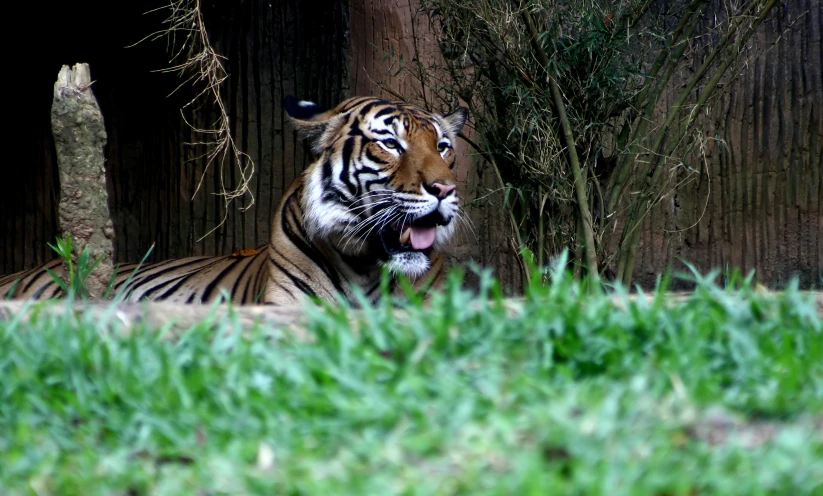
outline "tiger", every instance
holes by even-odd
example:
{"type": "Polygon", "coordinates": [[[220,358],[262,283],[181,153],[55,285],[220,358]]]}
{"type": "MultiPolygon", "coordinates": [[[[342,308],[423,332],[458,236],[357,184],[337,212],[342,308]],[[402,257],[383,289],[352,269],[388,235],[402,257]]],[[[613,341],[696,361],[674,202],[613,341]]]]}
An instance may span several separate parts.
{"type": "MultiPolygon", "coordinates": [[[[406,277],[418,290],[442,284],[446,264],[442,251],[454,235],[457,222],[464,219],[454,171],[455,143],[468,117],[468,110],[461,106],[447,114],[433,113],[413,104],[370,97],[353,97],[328,110],[313,102],[289,97],[283,102],[291,124],[310,149],[315,158],[293,182],[282,197],[273,217],[268,245],[219,257],[191,257],[139,266],[126,265],[119,268],[112,288],[131,301],[145,300],[204,304],[227,295],[236,304],[262,303],[276,305],[294,304],[310,298],[334,302],[341,298],[356,306],[362,297],[374,302],[380,298],[384,271],[389,272],[389,291],[400,292],[399,277],[406,277]]],[[[59,260],[38,268],[0,278],[0,298],[7,294],[14,280],[20,278],[12,298],[52,297],[61,295],[59,286],[45,274],[44,267],[59,270],[59,260]]]]}
{"type": "MultiPolygon", "coordinates": [[[[179,303],[198,303],[214,301],[224,296],[224,292],[233,300],[241,304],[261,303],[268,272],[265,267],[267,256],[267,244],[255,249],[243,249],[226,256],[198,256],[163,261],[146,265],[136,264],[124,264],[116,267],[109,296],[115,296],[122,292],[126,301],[146,300],[179,303]]],[[[63,289],[46,270],[50,270],[62,277],[63,273],[62,261],[57,259],[35,268],[0,277],[0,299],[7,297],[14,299],[46,299],[66,296],[63,289]]]]}

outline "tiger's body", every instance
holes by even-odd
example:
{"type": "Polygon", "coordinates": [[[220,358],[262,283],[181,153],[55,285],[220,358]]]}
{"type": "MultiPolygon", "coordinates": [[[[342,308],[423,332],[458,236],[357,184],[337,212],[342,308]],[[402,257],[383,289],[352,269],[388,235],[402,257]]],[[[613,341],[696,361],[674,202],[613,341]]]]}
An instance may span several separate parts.
{"type": "MultiPolygon", "coordinates": [[[[220,257],[193,257],[142,266],[125,285],[134,265],[120,267],[113,289],[124,291],[130,300],[150,299],[191,303],[215,300],[224,289],[236,304],[263,302],[271,304],[296,303],[309,296],[332,300],[339,295],[354,303],[357,288],[371,300],[379,298],[382,268],[387,267],[395,276],[402,274],[420,286],[439,282],[445,269],[440,251],[452,236],[461,211],[453,171],[454,157],[453,144],[467,117],[463,108],[444,116],[433,114],[413,105],[363,97],[349,99],[330,111],[323,111],[316,104],[287,99],[286,108],[296,129],[309,142],[317,159],[294,181],[281,200],[273,220],[270,244],[257,250],[220,257]]],[[[0,298],[7,294],[14,279],[20,279],[13,298],[56,297],[60,290],[43,268],[60,268],[60,262],[55,261],[35,269],[0,278],[0,298]]]]}
{"type": "MultiPolygon", "coordinates": [[[[183,303],[199,303],[212,301],[221,296],[221,290],[226,291],[236,303],[243,304],[262,302],[264,288],[268,274],[266,270],[267,244],[255,250],[242,250],[231,255],[215,257],[200,256],[169,260],[141,266],[135,273],[138,264],[126,264],[119,266],[111,290],[112,296],[122,290],[129,301],[150,300],[183,303]]],[[[41,299],[65,296],[62,289],[44,269],[49,269],[63,277],[62,262],[58,258],[36,268],[0,277],[0,297],[10,296],[14,299],[41,299]]]]}

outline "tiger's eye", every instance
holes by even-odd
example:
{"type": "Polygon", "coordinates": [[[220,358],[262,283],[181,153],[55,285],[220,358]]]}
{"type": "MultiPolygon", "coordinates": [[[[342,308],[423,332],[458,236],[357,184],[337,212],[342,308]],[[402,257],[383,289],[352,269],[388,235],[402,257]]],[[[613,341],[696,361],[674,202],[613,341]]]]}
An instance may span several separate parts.
{"type": "Polygon", "coordinates": [[[387,148],[392,149],[399,149],[400,145],[398,141],[392,138],[390,138],[385,140],[384,139],[383,143],[387,148]]]}

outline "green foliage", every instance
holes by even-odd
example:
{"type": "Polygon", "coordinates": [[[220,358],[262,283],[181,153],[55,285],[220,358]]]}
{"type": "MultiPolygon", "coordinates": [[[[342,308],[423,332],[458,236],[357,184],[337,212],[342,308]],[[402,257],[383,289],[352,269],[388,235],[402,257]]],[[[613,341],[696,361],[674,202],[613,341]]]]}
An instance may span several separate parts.
{"type": "Polygon", "coordinates": [[[452,271],[443,290],[429,293],[430,302],[386,300],[357,312],[343,304],[307,307],[309,341],[272,328],[242,329],[231,317],[203,322],[173,340],[154,329],[135,329],[121,336],[111,331],[114,324],[69,311],[0,321],[0,485],[8,495],[37,494],[417,494],[754,495],[819,494],[823,487],[823,435],[818,426],[823,414],[823,324],[810,297],[793,287],[780,294],[759,294],[746,279],[734,278],[733,288],[713,285],[714,275],[690,274],[698,290],[680,300],[668,299],[665,283],[647,298],[631,299],[619,286],[614,294],[587,290],[565,270],[547,271],[548,285],[535,273],[522,301],[504,300],[499,283],[482,271],[478,293],[464,290],[461,273],[452,271]]]}
{"type": "MultiPolygon", "coordinates": [[[[636,1],[621,3],[577,0],[559,3],[539,0],[523,3],[500,0],[481,0],[468,5],[457,0],[426,0],[422,4],[441,28],[440,44],[452,82],[444,92],[458,96],[470,105],[485,157],[497,168],[524,244],[540,257],[558,253],[576,238],[575,198],[568,161],[563,151],[567,147],[560,136],[560,126],[549,89],[548,78],[554,78],[562,90],[581,163],[593,176],[609,172],[616,151],[609,144],[616,125],[632,124],[628,118],[635,97],[641,89],[649,55],[666,35],[667,25],[641,12],[644,2],[636,1]],[[541,63],[523,20],[523,11],[529,9],[536,25],[539,49],[547,57],[547,65],[541,63]],[[643,26],[628,26],[631,18],[638,16],[649,17],[643,26]],[[547,234],[540,235],[541,225],[547,234]]],[[[592,207],[600,200],[592,196],[592,207]]],[[[594,211],[600,218],[604,214],[599,209],[594,211]]]]}
{"type": "MultiPolygon", "coordinates": [[[[68,281],[47,267],[45,270],[69,298],[79,298],[86,299],[89,295],[85,282],[89,276],[102,260],[102,255],[90,263],[90,254],[87,245],[80,253],[76,253],[77,263],[75,264],[72,257],[72,251],[78,252],[73,246],[71,236],[67,233],[64,238],[57,238],[56,245],[48,244],[60,257],[64,262],[69,271],[68,281]]],[[[135,268],[131,272],[119,291],[115,295],[111,294],[120,265],[116,265],[107,285],[101,299],[107,299],[111,296],[116,300],[123,300],[126,296],[125,290],[153,250],[155,244],[152,244],[135,268]]],[[[14,292],[19,281],[15,281],[8,294],[9,299],[14,292]]]]}
{"type": "Polygon", "coordinates": [[[718,88],[729,85],[740,71],[733,62],[744,59],[745,42],[775,4],[774,0],[735,2],[632,0],[617,3],[609,0],[476,0],[424,0],[420,3],[434,24],[445,65],[416,71],[424,87],[450,105],[459,100],[469,105],[476,134],[473,146],[495,173],[515,232],[516,244],[528,246],[541,261],[566,249],[578,250],[588,236],[601,271],[612,266],[624,284],[629,285],[643,220],[653,207],[700,171],[699,156],[711,147],[704,128],[712,124],[696,117],[708,113],[718,88]],[[575,193],[574,183],[578,160],[585,185],[585,205],[575,193]],[[562,134],[560,100],[571,131],[571,145],[562,134]],[[555,100],[550,90],[553,80],[562,95],[555,100]],[[699,22],[702,17],[711,14],[713,23],[699,22]]]}
{"type": "MultiPolygon", "coordinates": [[[[61,277],[49,268],[45,269],[52,278],[63,290],[65,294],[85,298],[89,296],[85,283],[88,277],[101,261],[104,257],[102,255],[92,262],[90,262],[90,253],[87,245],[83,250],[77,254],[77,263],[75,264],[72,257],[72,253],[73,249],[71,236],[67,233],[64,238],[57,237],[56,242],[56,246],[50,243],[46,244],[55,251],[65,263],[65,265],[68,269],[68,280],[61,277]]],[[[112,278],[109,285],[109,290],[114,279],[112,278]]]]}

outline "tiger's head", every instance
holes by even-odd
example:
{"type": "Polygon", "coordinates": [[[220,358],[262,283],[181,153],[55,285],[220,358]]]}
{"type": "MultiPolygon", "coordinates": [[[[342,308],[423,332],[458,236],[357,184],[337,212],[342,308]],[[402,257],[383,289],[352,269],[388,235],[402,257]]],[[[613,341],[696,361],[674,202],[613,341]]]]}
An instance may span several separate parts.
{"type": "Polygon", "coordinates": [[[303,223],[310,240],[327,240],[338,251],[348,256],[371,257],[394,272],[416,279],[429,269],[431,252],[440,248],[452,237],[460,211],[459,198],[453,173],[455,154],[453,145],[467,118],[467,109],[462,108],[445,115],[433,114],[413,105],[370,98],[352,98],[326,112],[314,103],[287,98],[286,109],[295,128],[310,144],[317,157],[304,173],[303,223]]]}

